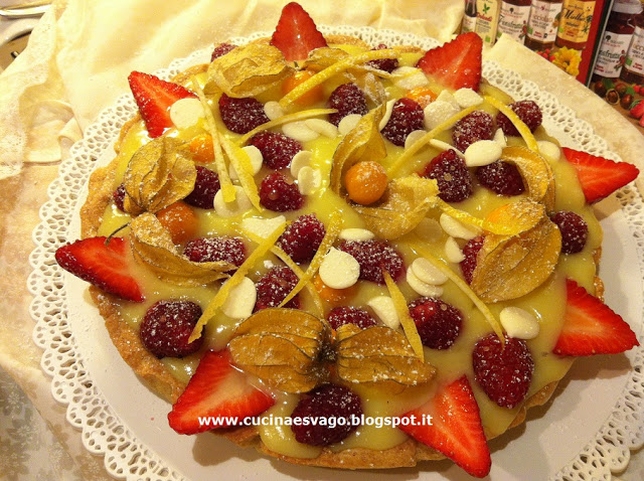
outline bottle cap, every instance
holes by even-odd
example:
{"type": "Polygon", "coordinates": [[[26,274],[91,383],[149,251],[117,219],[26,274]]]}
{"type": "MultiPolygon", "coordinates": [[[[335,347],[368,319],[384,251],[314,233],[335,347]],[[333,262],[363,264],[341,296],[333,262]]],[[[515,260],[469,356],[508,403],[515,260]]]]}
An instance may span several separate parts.
{"type": "Polygon", "coordinates": [[[637,14],[641,13],[643,9],[642,4],[639,0],[614,0],[614,3],[612,7],[612,11],[619,13],[633,14],[637,14]]]}

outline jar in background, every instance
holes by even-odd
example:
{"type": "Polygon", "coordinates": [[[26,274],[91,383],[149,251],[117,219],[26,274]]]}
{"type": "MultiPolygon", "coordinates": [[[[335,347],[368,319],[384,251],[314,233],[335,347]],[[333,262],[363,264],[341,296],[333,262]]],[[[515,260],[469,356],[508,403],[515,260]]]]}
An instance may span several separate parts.
{"type": "Polygon", "coordinates": [[[599,47],[591,81],[595,82],[602,79],[618,79],[626,59],[626,55],[635,30],[635,16],[639,14],[642,10],[642,6],[639,0],[615,0],[609,17],[608,22],[599,47]]]}
{"type": "Polygon", "coordinates": [[[562,11],[555,43],[556,47],[567,47],[576,50],[581,50],[585,47],[589,37],[591,23],[593,18],[596,3],[595,0],[564,0],[562,11]]]}
{"type": "Polygon", "coordinates": [[[523,44],[527,31],[527,27],[529,19],[531,7],[531,0],[504,0],[501,2],[497,33],[497,38],[504,34],[508,35],[519,42],[523,44]]]}
{"type": "Polygon", "coordinates": [[[634,17],[635,27],[624,65],[620,74],[620,78],[626,82],[633,84],[644,85],[644,11],[634,17]]]}
{"type": "Polygon", "coordinates": [[[556,38],[559,20],[563,5],[563,0],[532,0],[525,45],[532,50],[537,51],[542,51],[551,48],[554,44],[556,38]]]}
{"type": "Polygon", "coordinates": [[[476,30],[477,11],[476,0],[465,0],[465,5],[464,16],[462,22],[461,29],[461,33],[471,32],[475,32],[476,30]]]}

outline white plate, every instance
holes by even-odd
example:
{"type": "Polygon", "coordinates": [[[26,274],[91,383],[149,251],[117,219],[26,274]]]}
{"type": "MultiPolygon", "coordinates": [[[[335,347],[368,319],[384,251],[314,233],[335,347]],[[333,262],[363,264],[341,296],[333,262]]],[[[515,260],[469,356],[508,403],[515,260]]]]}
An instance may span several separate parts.
{"type": "MultiPolygon", "coordinates": [[[[66,241],[78,238],[78,210],[86,193],[87,178],[96,165],[110,160],[112,143],[121,126],[136,109],[130,96],[124,96],[89,128],[84,139],[73,147],[72,158],[63,162],[58,179],[50,187],[50,201],[42,208],[42,222],[33,233],[37,247],[30,258],[34,269],[28,285],[35,298],[30,312],[37,322],[33,340],[44,349],[42,366],[52,377],[52,391],[56,399],[68,406],[68,421],[82,430],[83,443],[91,451],[104,456],[106,468],[113,476],[130,479],[208,479],[225,474],[226,478],[251,480],[306,479],[361,481],[365,473],[299,467],[263,457],[251,450],[245,450],[211,434],[179,436],[167,426],[166,416],[170,406],[148,390],[125,364],[111,342],[99,314],[86,295],[86,284],[61,270],[52,259],[56,248],[66,241]]],[[[628,462],[628,451],[644,445],[644,379],[644,349],[640,348],[619,356],[579,359],[548,405],[529,411],[528,422],[491,443],[493,465],[490,477],[496,480],[610,478],[609,469],[622,470],[628,462]]],[[[597,205],[606,235],[600,274],[605,281],[607,303],[629,321],[641,340],[643,303],[642,244],[644,237],[641,197],[637,191],[628,187],[597,205]]],[[[543,107],[546,127],[565,144],[612,158],[603,140],[595,136],[588,125],[533,84],[493,64],[485,64],[484,75],[517,98],[533,98],[543,107]]],[[[369,472],[370,479],[404,480],[471,479],[460,469],[447,462],[427,464],[428,472],[418,468],[369,472]]],[[[324,30],[360,35],[371,44],[415,44],[428,49],[435,41],[392,32],[380,32],[367,28],[342,27],[324,30]]],[[[178,60],[158,75],[167,77],[193,63],[203,61],[210,52],[197,52],[186,59],[178,60]]]]}

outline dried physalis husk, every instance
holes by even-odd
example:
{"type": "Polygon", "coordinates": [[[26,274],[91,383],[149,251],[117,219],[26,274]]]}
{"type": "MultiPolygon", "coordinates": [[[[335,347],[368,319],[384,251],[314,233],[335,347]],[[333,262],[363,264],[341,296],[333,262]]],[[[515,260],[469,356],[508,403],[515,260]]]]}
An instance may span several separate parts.
{"type": "Polygon", "coordinates": [[[331,66],[339,61],[347,59],[351,55],[343,49],[331,47],[320,47],[311,51],[308,58],[301,64],[302,68],[314,71],[320,71],[331,66]]]}
{"type": "Polygon", "coordinates": [[[163,136],[155,139],[146,144],[136,151],[129,163],[123,181],[126,194],[124,201],[124,208],[127,213],[137,215],[143,212],[149,212],[154,213],[189,195],[194,188],[196,177],[196,169],[193,161],[183,155],[180,141],[163,136]]]}
{"type": "Polygon", "coordinates": [[[402,332],[383,326],[376,326],[365,329],[361,329],[351,324],[347,324],[337,329],[336,346],[336,372],[339,378],[346,382],[372,385],[387,390],[398,391],[405,387],[417,386],[431,381],[435,374],[435,368],[418,357],[406,337],[402,332]]]}
{"type": "Polygon", "coordinates": [[[227,271],[235,270],[236,266],[230,263],[222,261],[214,262],[193,262],[179,253],[171,238],[169,231],[165,229],[156,216],[150,213],[144,213],[134,218],[130,224],[132,250],[137,261],[144,263],[150,269],[161,279],[177,285],[190,287],[208,284],[228,276],[227,271]]]}
{"type": "Polygon", "coordinates": [[[435,180],[421,177],[414,175],[394,179],[389,184],[384,201],[373,207],[355,205],[354,209],[361,215],[368,229],[375,233],[379,237],[390,240],[398,238],[413,230],[425,217],[430,208],[434,206],[438,188],[435,180]]]}
{"type": "Polygon", "coordinates": [[[374,161],[378,161],[385,158],[387,154],[385,143],[379,129],[379,124],[385,113],[386,106],[383,104],[362,117],[356,127],[345,136],[338,146],[333,156],[333,161],[330,178],[330,187],[336,193],[340,195],[343,183],[342,181],[347,170],[356,163],[364,159],[374,161]]]}
{"type": "Polygon", "coordinates": [[[481,249],[477,257],[477,265],[473,273],[471,288],[484,302],[496,302],[519,298],[531,292],[545,282],[553,272],[557,264],[561,247],[561,235],[559,229],[548,217],[543,206],[527,199],[502,210],[494,215],[496,219],[507,219],[518,218],[524,226],[535,225],[523,232],[512,236],[504,236],[493,234],[486,235],[481,249]]]}
{"type": "Polygon", "coordinates": [[[522,146],[512,146],[503,148],[501,160],[515,165],[518,169],[525,183],[528,196],[532,199],[538,202],[543,202],[548,212],[554,210],[555,196],[555,179],[554,174],[550,165],[539,153],[522,146]]]}
{"type": "Polygon", "coordinates": [[[331,329],[327,322],[301,310],[280,308],[267,308],[257,312],[240,324],[228,345],[235,365],[246,372],[256,376],[271,388],[290,393],[308,392],[317,385],[327,380],[329,373],[324,356],[331,341],[331,329]]]}
{"type": "Polygon", "coordinates": [[[233,97],[248,97],[255,96],[270,89],[292,74],[293,70],[286,62],[280,50],[268,44],[258,43],[251,43],[239,47],[212,62],[208,70],[208,76],[209,82],[213,82],[226,94],[233,97]]]}

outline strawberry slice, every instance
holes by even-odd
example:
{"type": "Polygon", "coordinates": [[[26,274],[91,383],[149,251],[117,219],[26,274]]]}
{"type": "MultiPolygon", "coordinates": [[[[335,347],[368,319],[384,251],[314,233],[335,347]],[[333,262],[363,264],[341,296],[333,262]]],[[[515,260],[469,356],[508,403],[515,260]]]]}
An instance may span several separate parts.
{"type": "Polygon", "coordinates": [[[491,469],[491,457],[482,425],[478,405],[467,377],[463,376],[445,387],[437,393],[435,397],[422,406],[402,415],[409,421],[402,421],[400,429],[415,439],[440,452],[453,461],[471,475],[477,477],[486,477],[491,469]],[[420,421],[429,419],[431,418],[431,423],[420,421]]]}
{"type": "Polygon", "coordinates": [[[455,90],[462,88],[470,88],[478,92],[482,73],[482,41],[478,34],[471,31],[458,36],[453,40],[438,47],[428,50],[422,58],[418,61],[417,66],[445,87],[455,90]]]}
{"type": "Polygon", "coordinates": [[[592,203],[601,200],[635,179],[639,174],[639,170],[634,165],[624,162],[618,162],[607,159],[584,152],[579,151],[566,147],[561,147],[566,158],[576,169],[578,178],[587,202],[592,203]]]}
{"type": "Polygon", "coordinates": [[[62,268],[83,280],[90,283],[104,291],[130,301],[142,302],[144,297],[136,278],[132,275],[128,261],[130,255],[130,245],[124,238],[116,237],[109,238],[103,237],[93,237],[80,240],[60,247],[55,253],[55,259],[62,268]]]}
{"type": "Polygon", "coordinates": [[[174,102],[183,98],[192,97],[196,97],[196,95],[181,85],[163,80],[153,75],[136,71],[132,71],[128,78],[129,85],[151,138],[155,138],[161,136],[166,128],[172,127],[173,123],[170,117],[169,109],[174,102]]]}
{"type": "Polygon", "coordinates": [[[271,396],[252,385],[247,376],[232,365],[232,358],[228,350],[209,351],[202,357],[196,370],[185,389],[173,406],[168,416],[169,424],[179,434],[194,434],[214,429],[231,427],[241,422],[245,418],[259,415],[273,405],[275,401],[271,396]],[[202,422],[205,418],[209,422],[202,422]]]}
{"type": "Polygon", "coordinates": [[[567,293],[567,306],[561,333],[553,350],[554,354],[576,356],[585,356],[599,354],[612,354],[621,353],[639,345],[635,334],[626,322],[599,299],[590,294],[573,280],[567,279],[566,283],[567,293]]]}
{"type": "Polygon", "coordinates": [[[297,3],[291,2],[284,7],[277,25],[271,39],[270,43],[281,51],[287,61],[300,61],[308,58],[309,53],[316,48],[326,47],[327,43],[324,37],[317,27],[308,13],[297,3]]]}

